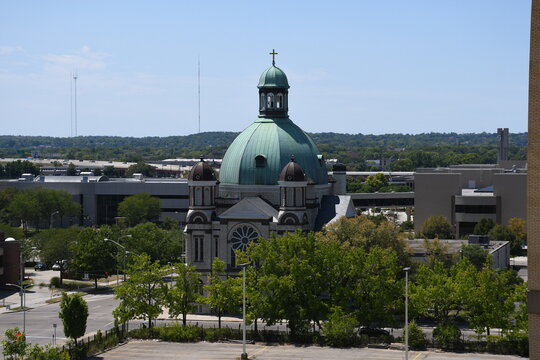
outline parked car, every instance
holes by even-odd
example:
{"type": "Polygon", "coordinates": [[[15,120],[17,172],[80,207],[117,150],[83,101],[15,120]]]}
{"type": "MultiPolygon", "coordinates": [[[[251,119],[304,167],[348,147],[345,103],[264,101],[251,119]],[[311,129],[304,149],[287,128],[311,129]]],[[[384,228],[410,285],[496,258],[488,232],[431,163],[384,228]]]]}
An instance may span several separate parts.
{"type": "Polygon", "coordinates": [[[37,262],[34,267],[35,271],[43,270],[47,270],[47,266],[45,262],[37,262]]]}
{"type": "Polygon", "coordinates": [[[55,263],[52,267],[52,270],[56,271],[60,271],[61,269],[61,265],[59,263],[55,263]]]}
{"type": "Polygon", "coordinates": [[[359,334],[368,336],[370,338],[376,338],[383,339],[388,342],[390,341],[390,334],[387,330],[378,328],[362,327],[361,327],[359,331],[359,334]]]}

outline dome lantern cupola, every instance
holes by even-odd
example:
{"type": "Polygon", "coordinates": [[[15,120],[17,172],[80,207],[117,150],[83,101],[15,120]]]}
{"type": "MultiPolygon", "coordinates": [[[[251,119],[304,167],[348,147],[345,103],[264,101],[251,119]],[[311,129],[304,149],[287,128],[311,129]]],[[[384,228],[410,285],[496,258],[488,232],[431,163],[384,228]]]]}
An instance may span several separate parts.
{"type": "Polygon", "coordinates": [[[281,69],[275,66],[275,55],[277,55],[274,49],[270,54],[272,57],[272,66],[265,70],[261,75],[258,86],[259,90],[259,117],[265,118],[288,117],[288,89],[290,88],[287,77],[281,69]]]}

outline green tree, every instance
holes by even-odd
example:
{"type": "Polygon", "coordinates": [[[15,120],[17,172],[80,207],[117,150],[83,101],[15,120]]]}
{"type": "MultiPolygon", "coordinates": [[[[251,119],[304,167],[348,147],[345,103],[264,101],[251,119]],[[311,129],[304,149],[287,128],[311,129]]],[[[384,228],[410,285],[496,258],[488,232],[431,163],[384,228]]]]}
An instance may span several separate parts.
{"type": "Polygon", "coordinates": [[[75,176],[77,175],[77,171],[76,166],[72,163],[70,163],[67,168],[66,173],[67,176],[75,176]]]}
{"type": "Polygon", "coordinates": [[[88,306],[86,302],[82,297],[82,296],[76,293],[72,294],[68,294],[64,292],[61,299],[59,316],[62,321],[65,336],[74,340],[77,345],[77,338],[81,337],[85,335],[88,315],[88,306]]]}
{"type": "Polygon", "coordinates": [[[461,249],[461,253],[462,257],[468,259],[470,263],[474,265],[478,271],[479,270],[482,269],[486,262],[488,256],[488,252],[480,246],[475,244],[467,245],[463,244],[461,249]]]}
{"type": "Polygon", "coordinates": [[[97,288],[97,279],[101,278],[106,273],[115,273],[118,266],[118,258],[119,250],[113,243],[104,241],[104,238],[112,238],[112,231],[107,225],[99,229],[85,228],[78,233],[77,240],[72,244],[71,249],[73,259],[69,265],[70,273],[79,278],[85,273],[88,273],[90,277],[94,279],[95,288],[97,288]]]}
{"type": "Polygon", "coordinates": [[[127,230],[132,237],[124,238],[122,243],[128,250],[138,254],[144,253],[149,255],[152,261],[158,260],[163,264],[176,262],[182,257],[184,236],[183,232],[179,229],[171,230],[167,231],[160,228],[154,223],[141,223],[127,230]]]}
{"type": "Polygon", "coordinates": [[[26,359],[29,360],[70,360],[69,354],[67,351],[63,351],[61,348],[49,345],[42,347],[38,345],[33,346],[28,348],[27,353],[26,359]]]}
{"type": "Polygon", "coordinates": [[[248,300],[253,318],[258,317],[270,325],[274,324],[282,319],[287,319],[292,337],[305,333],[310,328],[312,321],[320,326],[320,322],[327,317],[328,307],[323,300],[326,279],[322,275],[323,263],[319,260],[323,252],[317,251],[317,241],[314,235],[297,232],[278,237],[273,236],[269,239],[260,238],[257,244],[250,247],[247,253],[249,260],[257,265],[257,276],[252,278],[253,272],[249,270],[250,278],[247,283],[250,288],[248,300]]]}
{"type": "Polygon", "coordinates": [[[119,177],[118,173],[115,169],[114,166],[105,166],[103,170],[103,175],[107,176],[108,177],[119,177]]]}
{"type": "Polygon", "coordinates": [[[133,174],[138,173],[140,173],[146,177],[156,177],[157,172],[155,167],[143,162],[137,162],[137,163],[130,166],[128,168],[126,172],[126,176],[129,177],[133,176],[133,174]]]}
{"type": "Polygon", "coordinates": [[[424,244],[426,251],[426,257],[428,261],[428,266],[433,266],[437,262],[441,262],[448,268],[452,263],[452,258],[449,254],[449,247],[446,243],[445,245],[440,239],[436,238],[431,240],[424,239],[424,244]]]}
{"type": "Polygon", "coordinates": [[[514,298],[514,290],[515,286],[513,277],[510,270],[506,270],[501,272],[497,272],[489,266],[485,266],[482,270],[478,272],[474,280],[474,285],[466,300],[466,305],[469,322],[469,326],[479,333],[487,332],[490,336],[490,328],[500,328],[505,330],[511,327],[510,319],[515,309],[514,298]]]}
{"type": "Polygon", "coordinates": [[[133,263],[129,265],[127,273],[128,279],[115,289],[115,298],[120,299],[120,304],[113,310],[114,320],[122,323],[132,319],[147,319],[149,328],[152,324],[152,319],[155,319],[161,312],[166,296],[167,288],[163,280],[166,270],[160,266],[158,261],[152,262],[148,255],[144,254],[136,256],[133,263]]]}
{"type": "Polygon", "coordinates": [[[495,223],[490,219],[486,218],[482,218],[475,226],[473,232],[473,234],[478,235],[487,235],[491,229],[495,226],[495,223]]]}
{"type": "Polygon", "coordinates": [[[194,311],[196,302],[199,301],[200,297],[199,291],[201,290],[200,278],[201,274],[197,272],[195,267],[192,265],[187,265],[183,263],[176,263],[174,267],[174,271],[176,274],[173,285],[169,289],[166,299],[166,306],[168,307],[170,315],[176,318],[181,314],[184,327],[187,322],[187,314],[194,311]]]}
{"type": "Polygon", "coordinates": [[[118,210],[118,214],[123,217],[126,217],[130,226],[134,226],[143,222],[152,221],[157,221],[161,213],[160,202],[159,198],[153,197],[146,193],[140,193],[138,194],[126,197],[119,205],[118,210]]]}
{"type": "Polygon", "coordinates": [[[325,321],[322,328],[327,344],[334,347],[344,347],[354,345],[356,338],[355,328],[357,323],[354,317],[345,313],[339,306],[333,306],[327,321],[325,321]]]}
{"type": "Polygon", "coordinates": [[[28,347],[25,334],[20,331],[18,327],[16,327],[11,329],[7,329],[4,334],[6,339],[2,340],[3,354],[8,360],[22,359],[26,352],[28,347]]]}
{"type": "Polygon", "coordinates": [[[221,319],[224,313],[237,310],[240,303],[239,278],[225,278],[225,265],[223,261],[218,258],[215,258],[212,263],[212,270],[208,278],[208,283],[204,287],[207,293],[205,301],[216,314],[218,318],[218,327],[221,328],[221,319]]]}
{"type": "Polygon", "coordinates": [[[40,232],[39,234],[33,235],[40,251],[40,258],[48,264],[53,264],[57,263],[61,266],[60,273],[60,280],[62,284],[66,264],[70,262],[73,258],[72,246],[78,236],[79,228],[75,227],[71,227],[67,229],[52,229],[40,232]]]}
{"type": "Polygon", "coordinates": [[[20,178],[22,174],[28,173],[37,176],[39,173],[39,168],[29,161],[25,160],[21,161],[20,159],[15,161],[6,163],[4,167],[4,171],[5,177],[11,179],[15,179],[20,178]]]}
{"type": "Polygon", "coordinates": [[[390,170],[393,171],[414,171],[415,169],[414,164],[411,159],[406,158],[404,159],[400,159],[395,161],[390,164],[390,170]]]}
{"type": "Polygon", "coordinates": [[[436,238],[441,239],[454,239],[454,230],[452,226],[444,216],[440,215],[438,216],[431,216],[427,218],[422,226],[421,233],[422,236],[427,239],[432,239],[436,238]]]}
{"type": "Polygon", "coordinates": [[[40,214],[39,208],[39,204],[38,200],[33,193],[27,191],[23,191],[15,194],[7,209],[13,219],[19,220],[21,222],[25,235],[28,235],[29,223],[38,221],[40,214]]]}
{"type": "Polygon", "coordinates": [[[388,186],[388,181],[386,177],[385,177],[383,173],[376,173],[378,174],[369,175],[366,179],[363,185],[363,191],[369,193],[373,193],[378,191],[382,188],[388,186]]]}
{"type": "Polygon", "coordinates": [[[510,227],[504,225],[496,224],[490,231],[488,235],[491,240],[500,241],[508,241],[510,244],[510,251],[512,255],[519,255],[522,249],[522,245],[521,241],[512,230],[510,227]]]}

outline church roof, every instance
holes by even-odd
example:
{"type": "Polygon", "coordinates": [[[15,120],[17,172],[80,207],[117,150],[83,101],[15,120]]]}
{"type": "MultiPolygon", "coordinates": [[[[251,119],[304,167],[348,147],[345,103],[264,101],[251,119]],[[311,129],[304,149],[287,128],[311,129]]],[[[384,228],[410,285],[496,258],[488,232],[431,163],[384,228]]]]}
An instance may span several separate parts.
{"type": "Polygon", "coordinates": [[[239,219],[262,220],[271,220],[276,221],[279,212],[259,197],[247,197],[242,200],[218,216],[223,219],[239,219]]]}
{"type": "Polygon", "coordinates": [[[289,162],[291,155],[295,156],[297,163],[301,165],[307,177],[317,184],[328,184],[328,178],[324,159],[312,139],[288,118],[260,118],[238,135],[238,136],[229,147],[223,158],[219,179],[222,184],[255,185],[276,185],[283,167],[289,162]]]}
{"type": "Polygon", "coordinates": [[[288,80],[286,74],[279,68],[274,65],[265,70],[262,74],[259,81],[258,88],[266,87],[279,88],[289,88],[288,80]]]}
{"type": "Polygon", "coordinates": [[[202,160],[197,163],[192,167],[188,176],[188,180],[193,181],[212,181],[216,180],[213,168],[202,160]]]}
{"type": "Polygon", "coordinates": [[[291,161],[286,165],[283,168],[281,172],[279,177],[279,181],[284,181],[301,182],[306,181],[304,172],[302,168],[299,164],[295,162],[295,158],[291,156],[291,161]]]}

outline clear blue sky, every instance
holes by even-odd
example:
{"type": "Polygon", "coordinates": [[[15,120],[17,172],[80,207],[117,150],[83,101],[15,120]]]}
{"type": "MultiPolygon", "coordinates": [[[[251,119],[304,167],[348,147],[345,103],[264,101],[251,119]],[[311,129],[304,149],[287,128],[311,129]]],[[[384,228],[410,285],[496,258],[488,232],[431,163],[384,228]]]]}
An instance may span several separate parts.
{"type": "Polygon", "coordinates": [[[70,136],[70,71],[78,71],[78,135],[163,136],[197,133],[197,57],[201,63],[201,131],[241,131],[255,120],[258,114],[256,86],[261,72],[271,64],[269,53],[274,47],[278,53],[275,63],[287,73],[291,87],[289,104],[291,119],[306,131],[376,134],[438,132],[495,132],[497,127],[509,127],[511,132],[527,131],[527,109],[530,0],[467,0],[235,1],[0,1],[0,134],[70,136]]]}

